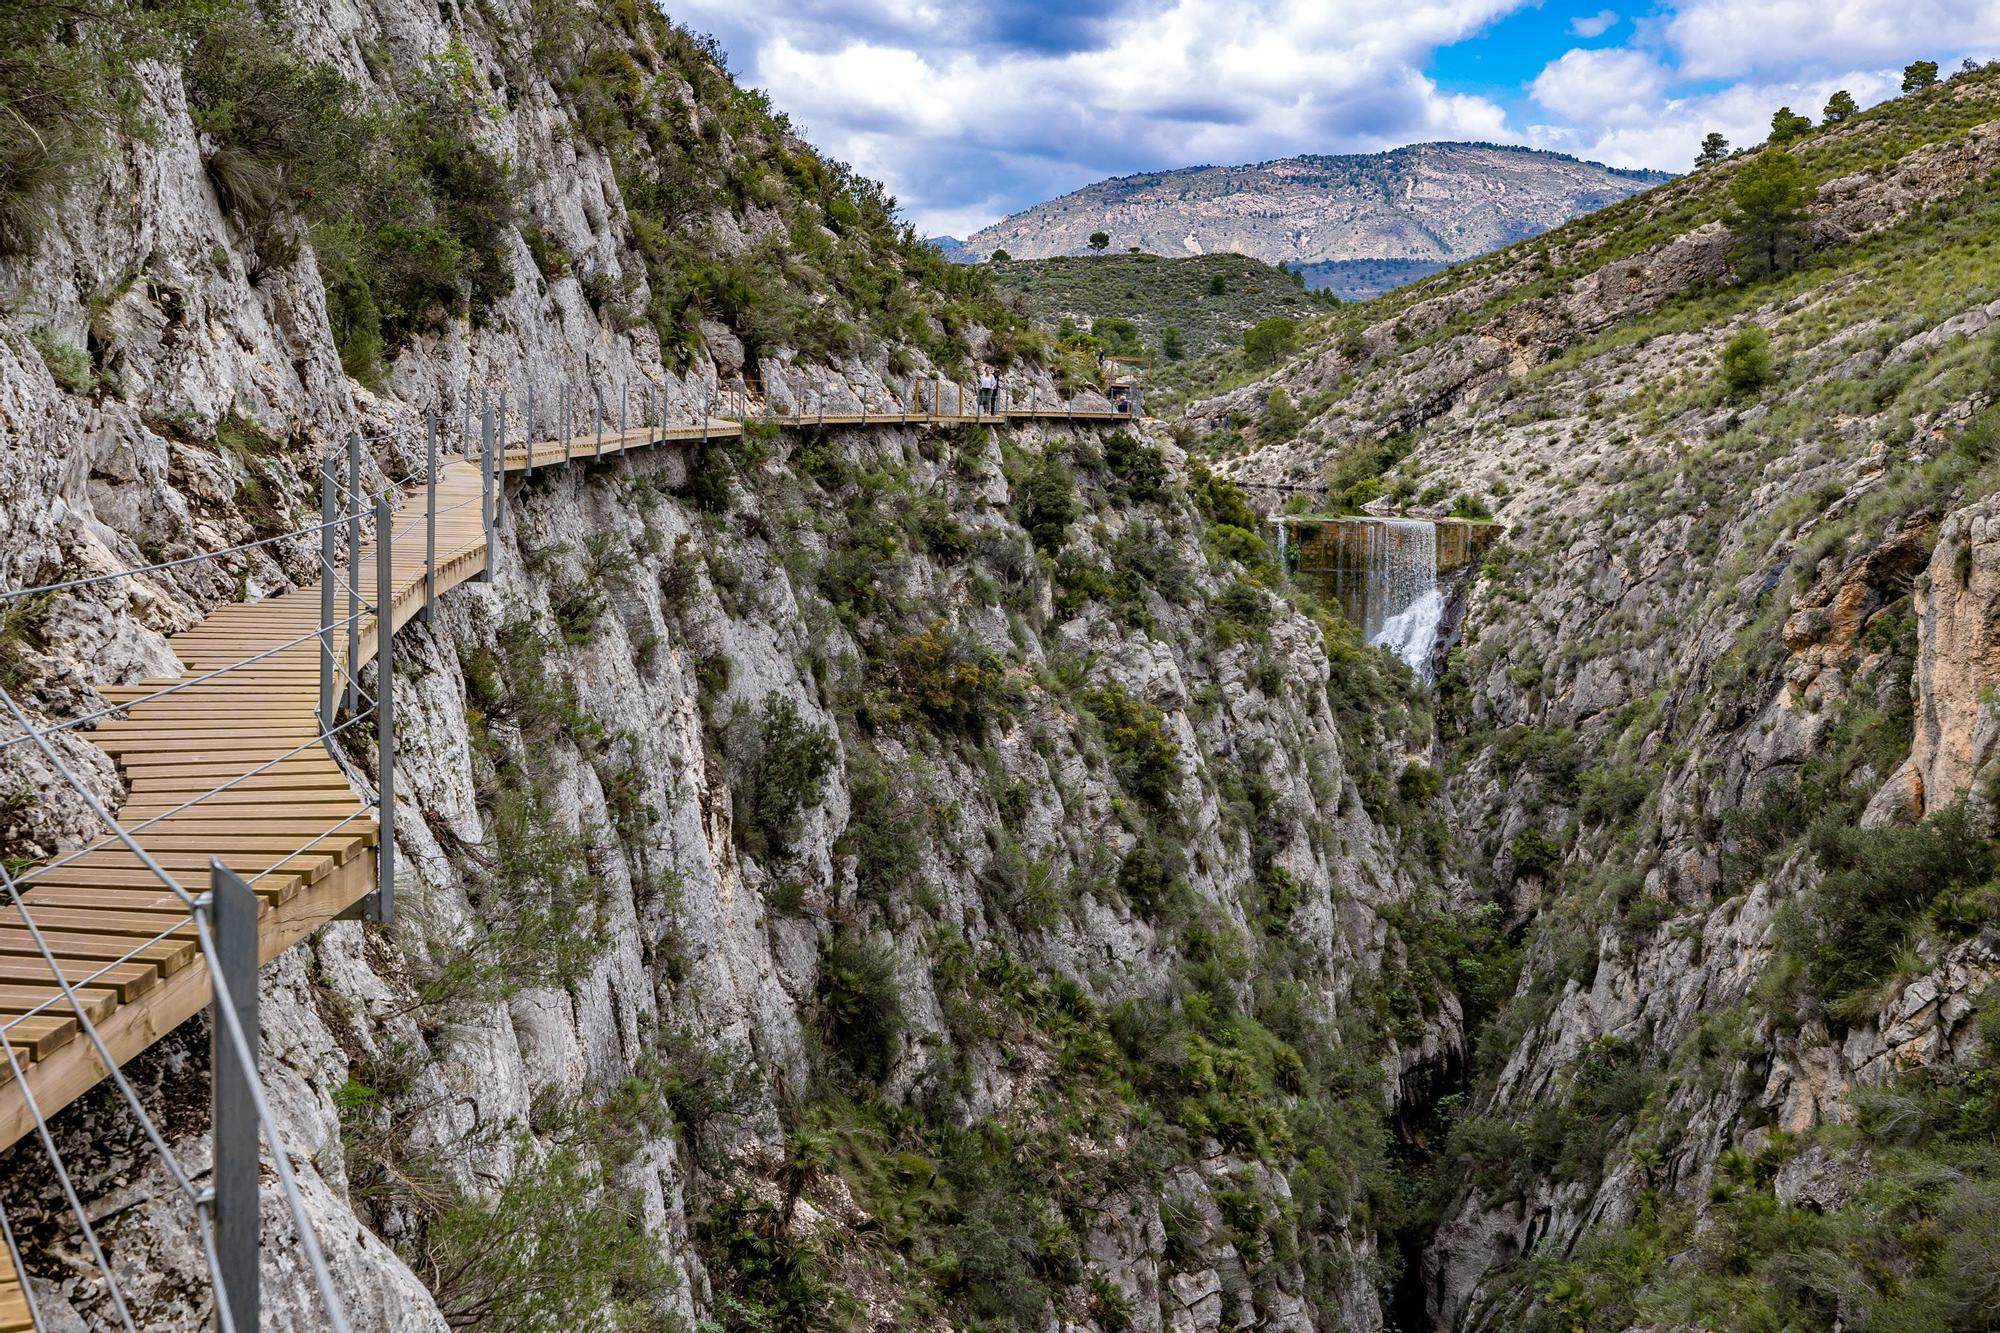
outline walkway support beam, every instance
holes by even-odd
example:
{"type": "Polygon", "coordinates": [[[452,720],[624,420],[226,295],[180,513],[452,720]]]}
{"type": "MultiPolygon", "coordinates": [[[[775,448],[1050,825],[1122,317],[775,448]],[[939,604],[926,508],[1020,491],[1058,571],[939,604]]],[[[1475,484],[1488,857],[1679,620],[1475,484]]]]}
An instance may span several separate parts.
{"type": "Polygon", "coordinates": [[[368,919],[385,922],[393,917],[396,855],[395,830],[393,641],[395,633],[392,519],[386,491],[376,499],[377,541],[377,650],[376,729],[378,806],[377,887],[368,919]]]}
{"type": "Polygon", "coordinates": [[[493,483],[493,425],[490,410],[482,407],[480,422],[481,450],[480,454],[482,521],[486,544],[486,564],[478,577],[478,582],[492,583],[494,512],[493,483]]]}
{"type": "Polygon", "coordinates": [[[355,676],[359,650],[360,572],[360,557],[362,514],[360,499],[360,441],[358,432],[350,432],[348,439],[348,568],[347,577],[348,609],[348,655],[346,667],[345,705],[350,711],[358,704],[358,684],[355,676]]]}
{"type": "Polygon", "coordinates": [[[335,593],[337,562],[338,477],[334,460],[330,458],[323,463],[321,477],[320,608],[320,660],[318,717],[321,732],[330,731],[334,723],[335,701],[334,671],[335,649],[333,628],[335,620],[335,593]]]}
{"type": "Polygon", "coordinates": [[[440,470],[438,428],[436,416],[427,414],[426,549],[425,582],[425,599],[420,613],[423,623],[429,625],[433,618],[433,605],[437,597],[436,580],[436,545],[437,491],[440,470]]]}
{"type": "Polygon", "coordinates": [[[259,937],[259,901],[246,882],[217,859],[211,861],[209,904],[216,955],[215,960],[249,1049],[247,1068],[237,1045],[225,1039],[219,1008],[212,1001],[212,1102],[214,1239],[221,1290],[216,1293],[218,1329],[225,1308],[234,1331],[259,1329],[259,1123],[251,1084],[257,1077],[259,937]]]}

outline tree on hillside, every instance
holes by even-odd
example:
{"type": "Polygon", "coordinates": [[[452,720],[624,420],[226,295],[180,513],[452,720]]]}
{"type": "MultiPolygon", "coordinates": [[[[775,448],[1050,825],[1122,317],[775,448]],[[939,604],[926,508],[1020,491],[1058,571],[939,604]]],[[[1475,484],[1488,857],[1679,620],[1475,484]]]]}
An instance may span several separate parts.
{"type": "Polygon", "coordinates": [[[1138,355],[1143,353],[1144,346],[1136,325],[1132,320],[1120,317],[1106,316],[1094,319],[1090,330],[1093,337],[1097,339],[1105,351],[1114,355],[1138,355]]]}
{"type": "Polygon", "coordinates": [[[1904,69],[1901,90],[1906,94],[1917,92],[1931,87],[1937,83],[1939,67],[1937,61],[1914,61],[1904,69]]]}
{"type": "Polygon", "coordinates": [[[1003,263],[1011,260],[1011,256],[1009,252],[1002,247],[993,251],[990,257],[991,261],[997,263],[1003,263]]]}
{"type": "Polygon", "coordinates": [[[1111,239],[1108,233],[1101,231],[1095,231],[1088,237],[1088,245],[1094,251],[1100,253],[1107,249],[1111,239]]]}
{"type": "Polygon", "coordinates": [[[1803,238],[1810,182],[1802,166],[1789,154],[1776,148],[1762,151],[1737,173],[1729,186],[1733,206],[1723,218],[1738,240],[1734,255],[1743,277],[1754,278],[1779,272],[1793,260],[1803,238]]]}
{"type": "Polygon", "coordinates": [[[1283,316],[1270,316],[1244,331],[1243,342],[1246,358],[1251,366],[1261,368],[1273,365],[1296,348],[1298,341],[1298,328],[1294,321],[1283,316]]]}
{"type": "Polygon", "coordinates": [[[1822,113],[1823,120],[1829,124],[1837,124],[1857,114],[1859,108],[1854,98],[1845,90],[1839,90],[1830,97],[1822,113]]]}
{"type": "Polygon", "coordinates": [[[1225,294],[1227,287],[1225,278],[1221,273],[1211,274],[1207,287],[1207,294],[1211,296],[1219,296],[1225,294]]]}
{"type": "Polygon", "coordinates": [[[1709,132],[1702,143],[1696,161],[1696,168],[1707,167],[1721,161],[1729,154],[1729,142],[1720,132],[1709,132]]]}
{"type": "Polygon", "coordinates": [[[1161,330],[1160,341],[1160,350],[1164,359],[1171,362],[1183,359],[1185,355],[1185,348],[1182,331],[1178,326],[1168,325],[1161,330]]]}
{"type": "Polygon", "coordinates": [[[1769,140],[1774,145],[1788,143],[1814,127],[1810,118],[1793,112],[1787,105],[1774,112],[1769,140]]]}
{"type": "Polygon", "coordinates": [[[1772,377],[1773,369],[1767,333],[1760,327],[1753,325],[1736,334],[1724,347],[1721,362],[1725,387],[1731,396],[1741,397],[1768,383],[1772,377]]]}

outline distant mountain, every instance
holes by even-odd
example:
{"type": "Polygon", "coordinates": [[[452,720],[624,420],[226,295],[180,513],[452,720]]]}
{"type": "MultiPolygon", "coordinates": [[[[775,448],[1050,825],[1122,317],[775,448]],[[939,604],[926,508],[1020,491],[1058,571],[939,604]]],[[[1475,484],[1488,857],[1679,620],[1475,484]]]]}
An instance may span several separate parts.
{"type": "Polygon", "coordinates": [[[1289,266],[1311,291],[1328,291],[1343,301],[1367,300],[1440,271],[1449,266],[1444,261],[1413,259],[1355,259],[1294,263],[1289,266]]]}
{"type": "Polygon", "coordinates": [[[978,254],[969,249],[963,240],[950,236],[925,237],[925,243],[938,251],[954,263],[975,263],[985,258],[985,254],[978,254]]]}
{"type": "Polygon", "coordinates": [[[1666,173],[1617,169],[1555,153],[1489,144],[1431,142],[1371,155],[1297,157],[1236,167],[1203,166],[1106,180],[1018,213],[973,234],[963,246],[982,260],[1000,247],[1017,259],[1089,254],[1088,237],[1096,231],[1108,232],[1115,252],[1136,247],[1162,256],[1230,252],[1302,265],[1351,260],[1421,260],[1441,265],[1456,262],[1535,234],[1670,179],[1666,173]]]}

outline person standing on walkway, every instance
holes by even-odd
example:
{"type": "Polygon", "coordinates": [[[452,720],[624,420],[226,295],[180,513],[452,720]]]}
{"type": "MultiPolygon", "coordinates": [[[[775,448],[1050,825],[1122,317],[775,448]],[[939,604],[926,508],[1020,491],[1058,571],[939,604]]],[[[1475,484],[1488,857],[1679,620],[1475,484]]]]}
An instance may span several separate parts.
{"type": "Polygon", "coordinates": [[[993,369],[989,366],[983,369],[978,381],[978,392],[979,414],[984,415],[996,411],[997,403],[998,381],[993,369]]]}

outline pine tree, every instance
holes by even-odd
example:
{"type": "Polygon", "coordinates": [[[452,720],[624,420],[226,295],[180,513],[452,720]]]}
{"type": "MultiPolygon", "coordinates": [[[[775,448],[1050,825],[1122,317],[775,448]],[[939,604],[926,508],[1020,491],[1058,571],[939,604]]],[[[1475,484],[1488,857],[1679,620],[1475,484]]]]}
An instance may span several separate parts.
{"type": "Polygon", "coordinates": [[[1721,161],[1728,155],[1729,147],[1728,140],[1718,132],[1710,132],[1702,142],[1696,161],[1697,168],[1710,166],[1721,161]]]}
{"type": "Polygon", "coordinates": [[[1774,113],[1769,139],[1773,145],[1789,143],[1814,126],[1810,118],[1794,112],[1786,105],[1774,113]]]}
{"type": "Polygon", "coordinates": [[[1859,108],[1853,97],[1845,90],[1839,90],[1830,97],[1822,113],[1823,120],[1829,124],[1837,124],[1857,114],[1859,108]]]}
{"type": "Polygon", "coordinates": [[[1733,206],[1724,219],[1738,239],[1735,257],[1744,276],[1754,278],[1781,271],[1790,262],[1802,239],[1808,199],[1809,178],[1797,160],[1783,150],[1767,149],[1751,160],[1732,180],[1730,190],[1733,206]]]}

